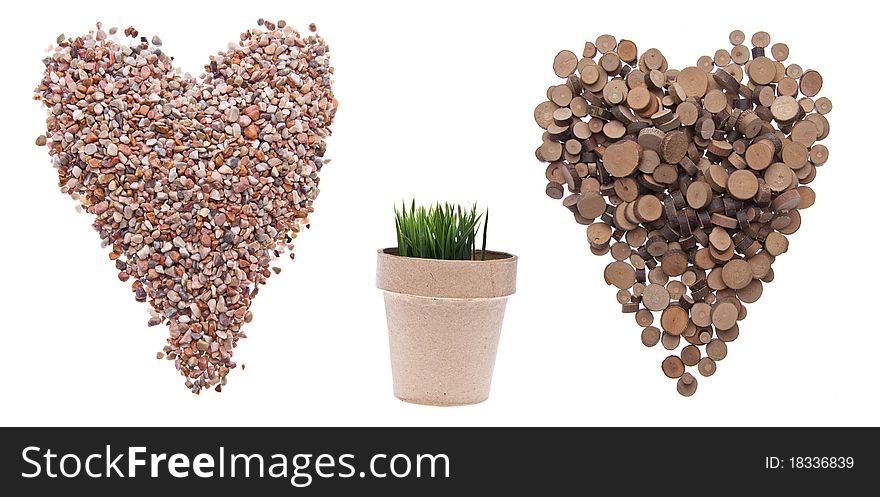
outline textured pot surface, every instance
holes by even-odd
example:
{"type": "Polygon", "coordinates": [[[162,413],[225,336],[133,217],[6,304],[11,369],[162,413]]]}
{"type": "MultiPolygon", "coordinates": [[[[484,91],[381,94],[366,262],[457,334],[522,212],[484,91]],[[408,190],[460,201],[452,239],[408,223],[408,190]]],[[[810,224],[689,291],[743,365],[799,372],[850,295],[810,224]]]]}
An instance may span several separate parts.
{"type": "Polygon", "coordinates": [[[378,254],[377,285],[384,293],[395,396],[407,402],[432,405],[458,405],[482,402],[488,397],[507,298],[515,291],[516,257],[508,254],[487,251],[487,261],[449,261],[400,257],[386,249],[378,254]]]}

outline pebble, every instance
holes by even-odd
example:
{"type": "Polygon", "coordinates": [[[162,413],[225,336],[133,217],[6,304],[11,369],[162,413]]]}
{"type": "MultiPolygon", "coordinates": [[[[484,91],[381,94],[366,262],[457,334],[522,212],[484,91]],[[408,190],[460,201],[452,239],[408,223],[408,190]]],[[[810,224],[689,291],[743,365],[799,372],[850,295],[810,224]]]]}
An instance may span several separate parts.
{"type": "Polygon", "coordinates": [[[258,128],[253,124],[249,124],[244,130],[244,134],[246,138],[252,140],[257,138],[258,134],[258,128]]]}
{"type": "Polygon", "coordinates": [[[34,93],[47,108],[46,131],[34,141],[52,154],[63,189],[95,215],[93,224],[111,253],[119,281],[129,281],[136,301],[148,302],[153,313],[147,325],[167,324],[166,345],[156,358],[168,357],[193,392],[226,385],[228,372],[236,367],[232,357],[237,342],[246,337],[241,326],[254,318],[249,308],[260,287],[278,268],[268,271],[289,240],[296,237],[318,191],[318,174],[337,104],[331,89],[333,73],[323,38],[312,34],[301,35],[283,22],[266,21],[210,60],[210,71],[198,79],[175,69],[172,58],[159,48],[163,42],[155,35],[147,45],[132,26],[124,30],[127,40],[116,40],[100,30],[80,37],[59,37],[58,44],[43,60],[46,69],[34,93]],[[88,79],[100,84],[85,92],[77,83],[88,79]],[[73,39],[89,50],[88,61],[74,47],[73,39]]]}

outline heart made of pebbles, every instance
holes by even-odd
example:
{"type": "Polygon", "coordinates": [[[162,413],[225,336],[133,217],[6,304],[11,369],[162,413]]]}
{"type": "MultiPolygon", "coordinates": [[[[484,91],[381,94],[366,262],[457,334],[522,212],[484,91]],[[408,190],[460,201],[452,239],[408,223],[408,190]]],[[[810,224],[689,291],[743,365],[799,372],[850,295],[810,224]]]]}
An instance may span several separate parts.
{"type": "Polygon", "coordinates": [[[547,99],[535,108],[534,118],[545,131],[536,158],[548,163],[546,194],[562,203],[586,229],[590,250],[598,256],[610,252],[614,260],[604,269],[605,282],[618,288],[617,299],[624,313],[634,313],[644,346],[660,344],[676,353],[661,361],[662,373],[677,380],[677,392],[688,397],[697,390],[697,380],[686,368],[694,366],[701,375],[710,377],[739,333],[738,322],[746,318],[746,305],[759,299],[764,284],[773,280],[772,262],[788,249],[788,237],[801,225],[800,211],[813,205],[816,195],[808,185],[829,156],[826,146],[816,143],[829,135],[830,99],[816,98],[824,81],[817,71],[786,63],[790,50],[783,42],[770,46],[770,35],[760,31],[751,37],[751,50],[744,45],[745,35],[739,30],[730,33],[731,50],[721,49],[680,70],[669,69],[663,53],[653,47],[640,55],[634,42],[605,34],[585,44],[581,57],[570,51],[560,51],[553,62],[554,73],[565,81],[548,89],[547,99]]]}
{"type": "Polygon", "coordinates": [[[318,188],[326,140],[338,104],[332,93],[328,48],[319,35],[302,36],[283,21],[262,21],[240,35],[240,41],[213,56],[198,79],[177,70],[158,37],[149,40],[129,26],[120,38],[115,27],[105,32],[100,25],[83,37],[58,36],[57,45],[44,60],[45,72],[33,96],[48,108],[46,134],[37,138],[37,145],[46,145],[58,172],[60,188],[96,217],[93,223],[118,270],[119,281],[130,281],[137,301],[151,303],[150,325],[168,324],[167,343],[157,357],[171,360],[194,394],[211,387],[220,392],[235,364],[231,357],[239,339],[246,338],[241,326],[251,320],[250,304],[271,273],[269,264],[288,248],[308,219],[318,188]]]}

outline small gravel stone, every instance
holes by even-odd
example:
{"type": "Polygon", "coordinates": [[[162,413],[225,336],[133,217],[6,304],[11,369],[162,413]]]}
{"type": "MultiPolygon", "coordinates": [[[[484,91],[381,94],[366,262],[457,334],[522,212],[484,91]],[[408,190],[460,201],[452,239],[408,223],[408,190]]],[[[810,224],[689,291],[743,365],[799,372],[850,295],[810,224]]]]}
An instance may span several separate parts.
{"type": "Polygon", "coordinates": [[[162,40],[157,36],[153,36],[151,40],[151,43],[156,46],[161,46],[162,44],[162,40]]]}
{"type": "Polygon", "coordinates": [[[245,128],[244,133],[245,137],[248,139],[252,140],[257,138],[258,134],[258,129],[255,124],[250,124],[245,128]]]}
{"type": "Polygon", "coordinates": [[[35,139],[35,144],[38,146],[45,146],[47,142],[47,139],[45,135],[40,135],[35,139]]]}

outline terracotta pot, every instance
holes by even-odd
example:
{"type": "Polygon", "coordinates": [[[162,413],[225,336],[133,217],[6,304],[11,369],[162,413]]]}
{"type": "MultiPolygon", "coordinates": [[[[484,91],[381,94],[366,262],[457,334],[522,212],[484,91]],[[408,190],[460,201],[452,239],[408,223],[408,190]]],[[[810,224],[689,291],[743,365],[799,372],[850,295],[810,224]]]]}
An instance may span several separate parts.
{"type": "Polygon", "coordinates": [[[396,249],[378,250],[377,287],[383,290],[388,328],[394,391],[395,396],[404,401],[421,404],[447,406],[480,403],[488,398],[507,297],[515,292],[517,257],[506,253],[487,251],[486,261],[477,260],[451,261],[397,256],[396,249]]]}

